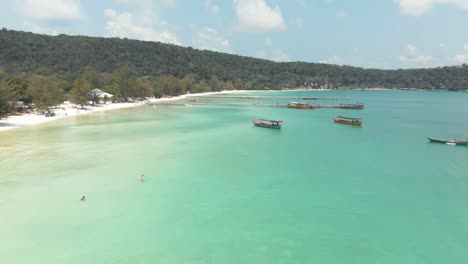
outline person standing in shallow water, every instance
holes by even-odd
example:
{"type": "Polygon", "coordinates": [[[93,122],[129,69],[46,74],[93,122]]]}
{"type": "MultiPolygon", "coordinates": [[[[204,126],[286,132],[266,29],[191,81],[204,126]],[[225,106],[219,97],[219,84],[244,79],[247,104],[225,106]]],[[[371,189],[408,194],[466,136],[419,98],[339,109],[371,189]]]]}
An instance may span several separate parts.
{"type": "Polygon", "coordinates": [[[144,182],[144,175],[142,173],[141,178],[141,182],[144,182]]]}

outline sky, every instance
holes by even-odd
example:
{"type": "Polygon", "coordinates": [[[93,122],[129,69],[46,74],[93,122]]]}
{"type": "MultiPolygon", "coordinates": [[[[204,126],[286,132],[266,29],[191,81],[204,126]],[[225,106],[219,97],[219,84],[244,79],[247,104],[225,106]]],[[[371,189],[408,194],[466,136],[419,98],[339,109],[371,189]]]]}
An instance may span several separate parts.
{"type": "Polygon", "coordinates": [[[386,69],[435,67],[468,63],[468,0],[189,0],[0,0],[0,28],[4,28],[53,35],[61,34],[127,38],[170,43],[188,47],[211,50],[278,61],[303,61],[386,69]]]}

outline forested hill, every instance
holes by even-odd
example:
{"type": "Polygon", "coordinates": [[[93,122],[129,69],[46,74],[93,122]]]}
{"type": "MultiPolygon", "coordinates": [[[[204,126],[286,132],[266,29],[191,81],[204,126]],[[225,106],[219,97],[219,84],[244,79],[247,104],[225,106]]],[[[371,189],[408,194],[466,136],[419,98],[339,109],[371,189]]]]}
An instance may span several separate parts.
{"type": "Polygon", "coordinates": [[[247,57],[182,47],[163,43],[113,38],[102,38],[64,35],[52,36],[2,29],[0,33],[0,64],[9,74],[28,73],[35,73],[43,75],[54,75],[71,82],[79,77],[84,67],[90,66],[102,73],[112,73],[124,66],[133,67],[138,75],[155,77],[172,75],[181,79],[188,74],[195,74],[201,79],[208,80],[214,76],[223,81],[240,81],[252,88],[273,88],[298,87],[307,82],[318,86],[327,84],[331,88],[358,88],[371,87],[458,90],[468,89],[468,65],[428,69],[390,70],[364,69],[356,67],[311,63],[295,62],[281,63],[247,57]]]}

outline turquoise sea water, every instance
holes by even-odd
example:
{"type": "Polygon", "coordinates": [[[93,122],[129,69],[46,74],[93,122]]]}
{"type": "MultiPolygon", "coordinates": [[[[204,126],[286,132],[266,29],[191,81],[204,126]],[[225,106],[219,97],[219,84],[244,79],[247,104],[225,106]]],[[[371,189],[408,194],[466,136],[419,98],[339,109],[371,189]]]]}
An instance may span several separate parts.
{"type": "Polygon", "coordinates": [[[468,93],[372,91],[328,91],[324,92],[278,92],[273,95],[295,95],[352,97],[351,102],[365,103],[366,107],[363,111],[330,109],[302,110],[287,109],[178,106],[145,107],[98,113],[0,133],[0,264],[39,263],[233,263],[348,263],[371,264],[468,263],[468,148],[428,143],[425,136],[447,138],[468,136],[468,93]],[[257,118],[283,119],[286,123],[280,131],[254,127],[250,121],[257,118]],[[365,117],[362,128],[333,124],[332,118],[338,114],[365,117]],[[142,172],[146,182],[139,182],[142,172]],[[88,201],[79,202],[84,194],[88,201]]]}

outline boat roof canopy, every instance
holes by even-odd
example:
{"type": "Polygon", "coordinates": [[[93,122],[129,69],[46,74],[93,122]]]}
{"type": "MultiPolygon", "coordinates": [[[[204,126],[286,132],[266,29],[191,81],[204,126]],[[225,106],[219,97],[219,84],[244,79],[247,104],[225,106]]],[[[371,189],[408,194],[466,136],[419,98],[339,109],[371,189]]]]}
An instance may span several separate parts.
{"type": "Polygon", "coordinates": [[[260,121],[264,121],[273,122],[281,123],[284,121],[280,120],[272,120],[264,119],[260,119],[260,121]]]}
{"type": "Polygon", "coordinates": [[[345,119],[350,120],[362,120],[363,118],[348,117],[338,116],[337,118],[345,119]]]}

